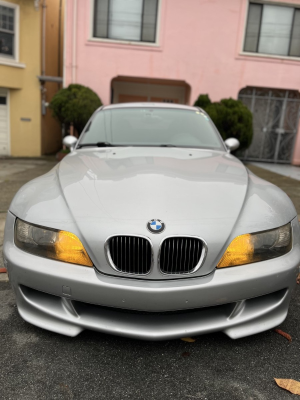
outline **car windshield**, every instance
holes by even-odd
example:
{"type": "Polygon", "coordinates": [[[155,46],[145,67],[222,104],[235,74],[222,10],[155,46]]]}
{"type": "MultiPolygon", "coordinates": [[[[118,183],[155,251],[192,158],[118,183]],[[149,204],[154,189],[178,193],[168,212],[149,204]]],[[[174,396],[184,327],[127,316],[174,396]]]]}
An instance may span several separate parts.
{"type": "Polygon", "coordinates": [[[199,110],[190,110],[166,108],[152,108],[128,108],[103,110],[96,113],[85,129],[79,141],[78,148],[89,145],[108,146],[165,146],[201,148],[224,150],[224,146],[222,142],[219,134],[211,121],[206,114],[199,110]]]}

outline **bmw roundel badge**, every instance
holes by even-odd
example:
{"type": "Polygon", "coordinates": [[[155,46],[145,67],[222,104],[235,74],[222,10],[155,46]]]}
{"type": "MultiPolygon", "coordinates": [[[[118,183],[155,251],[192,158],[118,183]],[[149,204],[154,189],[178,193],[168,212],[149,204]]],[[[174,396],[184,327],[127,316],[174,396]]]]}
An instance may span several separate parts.
{"type": "Polygon", "coordinates": [[[156,234],[161,233],[164,231],[165,227],[165,223],[162,221],[158,219],[153,219],[149,221],[148,221],[147,225],[147,229],[152,233],[156,234]]]}

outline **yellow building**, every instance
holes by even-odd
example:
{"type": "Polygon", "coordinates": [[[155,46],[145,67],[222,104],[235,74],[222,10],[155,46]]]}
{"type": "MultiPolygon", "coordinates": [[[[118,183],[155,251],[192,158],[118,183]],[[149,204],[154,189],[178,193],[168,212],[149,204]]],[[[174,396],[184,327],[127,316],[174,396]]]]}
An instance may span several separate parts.
{"type": "MultiPolygon", "coordinates": [[[[59,83],[44,83],[43,77],[41,82],[38,77],[47,74],[46,62],[50,52],[61,51],[57,33],[50,31],[57,26],[61,16],[59,12],[62,5],[62,0],[48,0],[49,6],[45,0],[0,0],[0,155],[34,157],[57,151],[61,146],[61,137],[59,124],[52,120],[50,111],[42,106],[42,100],[46,103],[50,101],[52,96],[59,88],[59,83]],[[47,91],[47,85],[48,85],[51,97],[47,91]],[[43,26],[43,19],[45,23],[45,30],[43,26]],[[46,10],[51,8],[47,15],[46,10]],[[48,126],[52,127],[50,133],[48,126]],[[48,38],[45,37],[48,31],[48,38]]],[[[60,31],[62,36],[63,30],[60,25],[60,31]]],[[[63,57],[59,56],[58,61],[63,57]]]]}

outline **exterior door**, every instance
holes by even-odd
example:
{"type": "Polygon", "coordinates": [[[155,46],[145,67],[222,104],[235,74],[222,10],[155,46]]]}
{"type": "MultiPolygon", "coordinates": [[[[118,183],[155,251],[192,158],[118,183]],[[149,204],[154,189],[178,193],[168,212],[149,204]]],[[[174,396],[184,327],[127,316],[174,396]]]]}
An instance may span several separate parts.
{"type": "Polygon", "coordinates": [[[10,152],[9,147],[9,125],[8,104],[8,94],[6,90],[0,88],[0,155],[9,155],[10,152]]]}
{"type": "Polygon", "coordinates": [[[187,104],[187,94],[189,91],[188,85],[181,81],[157,80],[155,79],[126,77],[113,79],[112,86],[112,104],[130,102],[160,102],[184,104],[187,104]]]}
{"type": "Polygon", "coordinates": [[[241,90],[239,94],[239,98],[249,109],[253,115],[253,139],[249,148],[239,156],[244,160],[266,161],[280,163],[289,163],[292,161],[295,139],[298,131],[300,107],[300,94],[298,91],[248,87],[241,90]]]}

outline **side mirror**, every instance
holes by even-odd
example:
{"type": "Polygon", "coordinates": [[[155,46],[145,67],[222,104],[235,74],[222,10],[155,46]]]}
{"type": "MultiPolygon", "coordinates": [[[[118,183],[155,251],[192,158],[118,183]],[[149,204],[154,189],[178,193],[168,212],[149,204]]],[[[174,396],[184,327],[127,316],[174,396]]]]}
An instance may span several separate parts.
{"type": "Polygon", "coordinates": [[[229,152],[236,150],[240,145],[239,139],[238,141],[236,138],[229,138],[225,140],[226,147],[228,148],[229,152]]]}
{"type": "Polygon", "coordinates": [[[69,136],[64,137],[63,142],[64,145],[69,148],[71,152],[73,151],[75,146],[77,142],[77,140],[75,136],[67,135],[69,136]]]}

